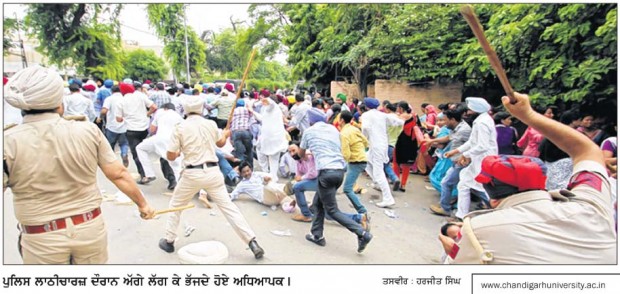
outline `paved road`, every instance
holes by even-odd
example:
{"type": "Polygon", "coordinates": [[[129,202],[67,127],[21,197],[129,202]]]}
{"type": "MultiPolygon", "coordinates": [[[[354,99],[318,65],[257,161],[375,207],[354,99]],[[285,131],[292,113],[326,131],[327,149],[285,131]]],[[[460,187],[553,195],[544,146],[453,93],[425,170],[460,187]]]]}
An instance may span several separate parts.
{"type": "MultiPolygon", "coordinates": [[[[209,240],[215,240],[225,243],[229,252],[228,264],[425,264],[438,263],[442,250],[437,239],[437,233],[445,218],[429,214],[428,206],[438,200],[438,193],[424,188],[428,184],[419,176],[412,175],[404,193],[394,192],[396,203],[392,211],[399,217],[390,219],[381,208],[369,202],[375,202],[380,193],[371,189],[361,197],[369,212],[374,238],[363,254],[357,254],[357,237],[335,222],[327,221],[325,227],[326,247],[319,247],[303,239],[310,228],[310,223],[302,223],[291,220],[291,216],[279,208],[275,211],[248,198],[238,199],[236,203],[256,233],[258,242],[267,252],[262,260],[255,260],[249,249],[240,240],[217,208],[209,209],[203,207],[197,199],[192,200],[196,207],[183,213],[179,230],[179,238],[175,245],[177,250],[187,244],[209,240]],[[183,237],[183,227],[186,223],[197,228],[189,237],[183,237]],[[291,236],[277,236],[272,231],[290,231],[291,236]],[[266,216],[261,215],[263,211],[267,212],[266,216]]],[[[158,248],[157,243],[164,234],[166,215],[154,220],[146,221],[139,219],[136,205],[125,205],[107,201],[101,206],[108,230],[110,264],[179,264],[177,253],[168,254],[158,248]]],[[[4,264],[22,264],[16,247],[17,233],[12,201],[12,194],[8,188],[4,196],[4,264]]],[[[170,197],[165,195],[167,183],[159,171],[158,161],[154,161],[158,179],[145,186],[140,186],[155,210],[167,208],[170,197]]],[[[100,188],[108,194],[114,194],[119,190],[99,172],[98,181],[100,188]]],[[[337,198],[340,209],[347,212],[355,211],[344,194],[338,193],[337,198]]],[[[135,174],[135,167],[132,160],[129,169],[135,174]]],[[[368,178],[362,176],[361,183],[366,186],[368,178]]],[[[309,192],[306,197],[311,202],[313,193],[309,192]]]]}

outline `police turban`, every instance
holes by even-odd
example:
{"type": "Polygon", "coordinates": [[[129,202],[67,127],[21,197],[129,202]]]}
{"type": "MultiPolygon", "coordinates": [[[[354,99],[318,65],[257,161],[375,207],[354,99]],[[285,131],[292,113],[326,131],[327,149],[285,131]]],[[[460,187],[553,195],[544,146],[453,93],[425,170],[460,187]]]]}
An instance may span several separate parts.
{"type": "Polygon", "coordinates": [[[204,106],[204,99],[203,99],[199,96],[191,95],[193,96],[186,96],[181,103],[185,112],[189,114],[190,113],[202,114],[204,106]]]}
{"type": "Polygon", "coordinates": [[[35,65],[18,71],[7,83],[4,87],[4,98],[6,102],[15,107],[24,110],[35,110],[54,109],[61,105],[64,92],[62,79],[58,73],[50,69],[35,65]]]}

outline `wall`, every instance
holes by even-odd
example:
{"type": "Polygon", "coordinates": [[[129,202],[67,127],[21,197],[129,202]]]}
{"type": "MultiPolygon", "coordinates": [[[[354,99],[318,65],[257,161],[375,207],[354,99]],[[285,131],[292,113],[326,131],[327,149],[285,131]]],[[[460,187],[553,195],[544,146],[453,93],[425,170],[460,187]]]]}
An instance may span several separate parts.
{"type": "MultiPolygon", "coordinates": [[[[409,86],[408,82],[402,81],[380,80],[376,80],[374,85],[369,85],[367,89],[368,96],[376,98],[382,101],[389,100],[393,102],[397,102],[403,100],[408,102],[413,106],[416,112],[422,103],[429,103],[436,106],[443,103],[454,102],[461,102],[463,87],[462,83],[453,83],[441,84],[433,82],[409,86]]],[[[360,96],[357,84],[348,84],[345,82],[331,81],[331,92],[333,97],[339,93],[345,93],[347,97],[356,98],[360,98],[360,96]]]]}
{"type": "Polygon", "coordinates": [[[434,82],[417,85],[409,86],[408,82],[384,80],[375,80],[375,98],[382,100],[389,100],[393,102],[404,100],[410,103],[417,112],[421,103],[428,103],[435,106],[443,103],[454,102],[461,102],[463,87],[462,83],[455,83],[441,84],[434,82]]]}

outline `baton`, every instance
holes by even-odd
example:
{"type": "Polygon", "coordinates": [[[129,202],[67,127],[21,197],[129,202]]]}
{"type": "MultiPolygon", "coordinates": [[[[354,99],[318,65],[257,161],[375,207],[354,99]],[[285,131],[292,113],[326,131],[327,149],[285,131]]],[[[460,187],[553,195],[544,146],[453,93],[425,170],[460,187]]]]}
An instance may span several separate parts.
{"type": "Polygon", "coordinates": [[[471,5],[464,5],[460,7],[460,13],[462,14],[469,25],[484,51],[489,61],[491,66],[496,73],[507,95],[510,99],[511,104],[517,103],[514,97],[514,92],[500,61],[496,53],[486,38],[484,32],[483,28],[471,5]]]}
{"type": "Polygon", "coordinates": [[[155,211],[154,215],[156,216],[157,215],[166,213],[173,212],[181,211],[187,209],[193,208],[196,206],[193,204],[187,204],[189,205],[178,207],[172,208],[155,211]]]}

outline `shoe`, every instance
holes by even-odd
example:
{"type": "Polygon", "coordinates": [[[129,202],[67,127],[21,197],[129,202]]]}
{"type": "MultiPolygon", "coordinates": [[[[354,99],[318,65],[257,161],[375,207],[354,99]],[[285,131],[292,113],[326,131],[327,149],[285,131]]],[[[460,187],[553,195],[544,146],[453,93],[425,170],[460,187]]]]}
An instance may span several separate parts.
{"type": "Polygon", "coordinates": [[[373,236],[372,234],[367,231],[365,231],[362,236],[359,236],[358,239],[358,248],[357,252],[360,253],[362,253],[365,249],[369,242],[372,240],[373,236]]]}
{"type": "Polygon", "coordinates": [[[297,214],[292,217],[293,220],[301,222],[310,222],[312,221],[312,217],[308,217],[303,215],[304,214],[297,214]]]}
{"type": "Polygon", "coordinates": [[[169,190],[174,190],[177,184],[177,182],[175,181],[171,181],[173,182],[170,182],[167,188],[169,190]]]}
{"type": "Polygon", "coordinates": [[[233,186],[237,186],[241,180],[241,178],[237,176],[237,177],[234,178],[232,182],[233,182],[233,186]]]}
{"type": "Polygon", "coordinates": [[[399,191],[404,193],[405,192],[407,191],[403,188],[401,187],[400,186],[399,191]]]}
{"type": "Polygon", "coordinates": [[[142,178],[138,181],[136,182],[139,184],[144,185],[149,183],[157,179],[155,178],[157,177],[144,177],[142,178]]]}
{"type": "Polygon", "coordinates": [[[248,245],[255,257],[255,259],[260,259],[262,258],[264,254],[264,250],[259,246],[255,239],[252,239],[249,243],[248,245]]]}
{"type": "Polygon", "coordinates": [[[170,242],[170,244],[165,238],[161,238],[159,242],[159,247],[163,250],[169,253],[173,253],[175,250],[174,246],[174,242],[170,242]]]}
{"type": "Polygon", "coordinates": [[[395,201],[387,202],[384,201],[376,203],[376,206],[383,208],[388,207],[395,205],[395,201]]]}
{"type": "Polygon", "coordinates": [[[441,206],[437,204],[434,204],[430,206],[430,210],[435,214],[448,217],[450,216],[450,213],[446,212],[441,206]]]}
{"type": "Polygon", "coordinates": [[[129,164],[128,155],[124,155],[126,156],[122,156],[122,160],[123,164],[125,167],[126,168],[127,168],[129,164]]]}
{"type": "Polygon", "coordinates": [[[367,213],[363,213],[360,222],[360,224],[365,231],[370,232],[370,218],[367,213]]]}
{"type": "Polygon", "coordinates": [[[305,236],[306,240],[307,240],[320,246],[324,247],[326,244],[325,238],[324,237],[318,238],[311,234],[308,234],[305,236]]]}
{"type": "Polygon", "coordinates": [[[397,181],[394,181],[393,187],[393,191],[395,191],[395,192],[399,190],[401,188],[400,184],[401,184],[400,180],[395,180],[397,181]]]}

